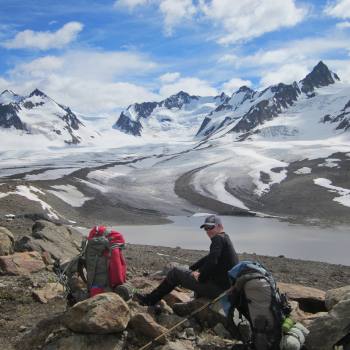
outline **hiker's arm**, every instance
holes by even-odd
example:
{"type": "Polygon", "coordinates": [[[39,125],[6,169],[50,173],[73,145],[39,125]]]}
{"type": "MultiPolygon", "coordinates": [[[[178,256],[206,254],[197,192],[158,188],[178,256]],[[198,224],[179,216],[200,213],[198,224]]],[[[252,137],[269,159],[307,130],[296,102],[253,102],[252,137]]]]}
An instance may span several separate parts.
{"type": "Polygon", "coordinates": [[[223,247],[223,241],[220,237],[216,236],[217,237],[213,237],[212,242],[210,247],[210,251],[205,262],[199,269],[200,274],[199,279],[199,281],[204,282],[209,278],[218,262],[218,260],[221,255],[223,247]]]}
{"type": "Polygon", "coordinates": [[[194,271],[198,270],[202,265],[203,267],[203,263],[204,265],[206,261],[208,257],[209,256],[206,256],[200,259],[195,263],[188,268],[193,271],[194,271]]]}

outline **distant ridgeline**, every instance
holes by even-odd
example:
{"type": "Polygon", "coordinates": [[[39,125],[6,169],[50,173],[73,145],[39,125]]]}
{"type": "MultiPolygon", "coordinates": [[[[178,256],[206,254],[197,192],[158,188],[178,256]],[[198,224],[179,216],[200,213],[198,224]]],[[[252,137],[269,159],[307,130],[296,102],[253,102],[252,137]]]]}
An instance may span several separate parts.
{"type": "MultiPolygon", "coordinates": [[[[303,80],[286,85],[282,83],[268,87],[262,91],[256,91],[244,85],[230,96],[224,93],[215,97],[208,97],[192,96],[182,91],[160,102],[148,102],[132,104],[122,112],[113,127],[128,134],[139,136],[146,134],[155,134],[163,132],[176,135],[186,135],[191,138],[201,139],[233,133],[237,133],[237,141],[246,139],[254,134],[264,133],[268,131],[260,128],[264,123],[273,119],[286,111],[298,101],[302,99],[311,99],[318,94],[317,89],[331,85],[340,80],[336,74],[330,71],[321,60],[303,80]]],[[[349,128],[350,101],[339,110],[335,106],[333,115],[320,115],[321,122],[335,123],[335,128],[345,130],[349,128]]],[[[293,136],[297,130],[284,127],[275,127],[268,130],[269,134],[293,136]]]]}

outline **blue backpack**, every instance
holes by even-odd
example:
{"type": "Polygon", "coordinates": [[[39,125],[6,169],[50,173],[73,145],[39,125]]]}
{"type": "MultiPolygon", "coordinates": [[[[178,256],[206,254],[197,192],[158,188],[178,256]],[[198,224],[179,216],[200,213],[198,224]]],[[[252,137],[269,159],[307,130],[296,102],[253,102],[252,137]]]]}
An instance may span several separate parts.
{"type": "Polygon", "coordinates": [[[276,332],[280,334],[283,321],[291,312],[291,308],[288,302],[286,295],[281,293],[278,289],[275,281],[270,271],[266,269],[263,265],[255,261],[242,261],[233,267],[228,273],[229,278],[233,286],[235,286],[233,294],[229,294],[222,298],[221,303],[229,322],[233,322],[233,315],[234,309],[238,309],[242,321],[242,314],[251,323],[248,306],[248,302],[245,296],[244,289],[245,283],[254,279],[260,279],[262,278],[266,280],[270,286],[271,290],[271,303],[270,308],[275,320],[276,332]]]}

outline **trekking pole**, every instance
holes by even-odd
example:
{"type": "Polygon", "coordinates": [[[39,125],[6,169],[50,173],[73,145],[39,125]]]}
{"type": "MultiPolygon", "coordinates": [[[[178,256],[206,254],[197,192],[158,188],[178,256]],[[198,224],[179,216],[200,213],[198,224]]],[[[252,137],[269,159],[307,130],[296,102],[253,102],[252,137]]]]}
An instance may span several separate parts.
{"type": "Polygon", "coordinates": [[[145,350],[147,349],[160,339],[162,338],[187,321],[195,315],[201,311],[205,309],[211,305],[214,304],[227,294],[230,290],[230,289],[219,295],[219,296],[200,307],[196,310],[195,310],[188,316],[184,319],[176,324],[160,335],[152,340],[148,343],[138,349],[140,350],[145,350]]]}

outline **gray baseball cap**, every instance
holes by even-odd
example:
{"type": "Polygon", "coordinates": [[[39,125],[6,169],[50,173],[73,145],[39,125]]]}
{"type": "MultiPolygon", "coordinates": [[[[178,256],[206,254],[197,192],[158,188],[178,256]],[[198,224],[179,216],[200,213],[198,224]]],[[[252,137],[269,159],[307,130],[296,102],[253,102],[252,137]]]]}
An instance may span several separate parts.
{"type": "Polygon", "coordinates": [[[216,225],[222,225],[222,222],[220,217],[216,215],[210,215],[206,217],[204,223],[199,227],[202,228],[206,226],[209,226],[214,227],[216,225]]]}

